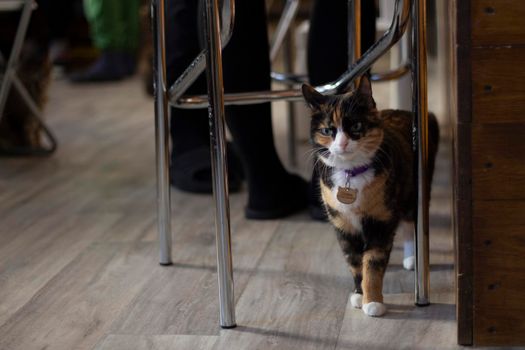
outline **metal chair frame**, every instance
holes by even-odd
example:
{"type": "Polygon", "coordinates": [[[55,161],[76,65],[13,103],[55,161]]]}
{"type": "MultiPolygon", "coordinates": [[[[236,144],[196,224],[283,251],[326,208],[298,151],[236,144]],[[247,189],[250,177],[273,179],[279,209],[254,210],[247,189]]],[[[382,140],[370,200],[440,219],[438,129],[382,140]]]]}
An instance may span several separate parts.
{"type": "MultiPolygon", "coordinates": [[[[180,108],[208,108],[210,124],[210,136],[212,160],[213,191],[216,211],[215,216],[220,313],[220,327],[231,328],[236,326],[235,315],[229,208],[225,144],[225,123],[224,106],[260,103],[284,100],[297,101],[302,99],[301,90],[296,88],[273,91],[262,91],[224,94],[222,70],[222,49],[227,43],[233,31],[234,9],[234,0],[223,0],[221,8],[219,0],[206,0],[206,47],[170,88],[166,83],[165,40],[165,0],[152,0],[152,21],[154,28],[155,62],[155,107],[158,223],[160,250],[160,265],[171,265],[171,220],[169,170],[169,117],[168,104],[180,108]],[[206,68],[209,95],[183,96],[185,91],[206,68]]],[[[425,0],[396,0],[393,19],[390,27],[378,41],[361,56],[359,56],[359,17],[356,10],[358,0],[349,0],[350,29],[355,45],[349,45],[354,61],[338,80],[315,88],[323,94],[336,94],[368,70],[374,62],[378,59],[403,36],[410,19],[412,23],[412,60],[411,65],[413,89],[414,133],[414,151],[417,158],[416,171],[418,180],[418,200],[415,230],[415,254],[416,258],[415,279],[415,304],[419,306],[429,305],[429,269],[428,192],[427,188],[428,138],[427,76],[426,53],[426,13],[425,0]]],[[[278,44],[281,36],[276,36],[273,44],[278,44]]],[[[298,1],[290,1],[289,6],[296,5],[298,1]]]]}
{"type": "MultiPolygon", "coordinates": [[[[19,150],[19,154],[47,155],[53,153],[57,147],[57,141],[51,131],[46,125],[43,120],[41,111],[20,79],[17,75],[16,71],[17,65],[30,21],[31,15],[35,5],[33,0],[23,0],[17,2],[21,4],[22,9],[21,17],[18,26],[9,58],[8,57],[6,68],[0,78],[1,83],[0,88],[0,119],[1,121],[11,86],[17,90],[22,98],[33,114],[37,122],[50,143],[49,149],[25,150],[19,150]]],[[[0,52],[0,64],[4,65],[6,61],[0,52]]],[[[9,10],[16,9],[17,4],[9,4],[16,6],[9,10]]]]}
{"type": "MultiPolygon", "coordinates": [[[[282,46],[288,44],[286,35],[291,25],[297,14],[299,7],[299,0],[286,0],[281,17],[276,27],[270,50],[270,59],[273,62],[282,46]]],[[[354,14],[360,13],[361,0],[349,0],[348,15],[350,19],[348,29],[350,41],[349,49],[349,64],[353,63],[359,57],[361,52],[360,41],[360,18],[354,14]]],[[[410,62],[403,62],[396,68],[391,71],[371,73],[371,80],[375,82],[385,82],[398,79],[409,72],[411,67],[410,62]]],[[[308,76],[288,73],[284,73],[272,71],[271,74],[273,81],[289,85],[301,84],[308,82],[308,76]]]]}
{"type": "MultiPolygon", "coordinates": [[[[284,4],[283,11],[275,30],[270,49],[270,61],[274,62],[280,50],[283,49],[283,60],[286,73],[273,71],[270,73],[273,81],[285,85],[289,88],[308,82],[310,78],[305,74],[293,74],[292,49],[292,43],[290,29],[292,23],[295,19],[299,8],[299,0],[283,0],[284,4]]],[[[348,7],[348,17],[350,20],[347,27],[348,32],[349,44],[348,48],[349,66],[361,55],[361,47],[360,38],[361,28],[360,17],[354,14],[361,12],[361,0],[351,0],[348,7]]],[[[408,59],[409,51],[408,45],[401,45],[402,55],[403,59],[397,68],[384,72],[373,72],[370,77],[373,82],[387,82],[393,80],[399,79],[410,72],[410,63],[408,59]]],[[[295,122],[295,103],[292,101],[287,101],[287,122],[288,132],[287,136],[288,158],[290,165],[294,167],[297,165],[295,122]]]]}

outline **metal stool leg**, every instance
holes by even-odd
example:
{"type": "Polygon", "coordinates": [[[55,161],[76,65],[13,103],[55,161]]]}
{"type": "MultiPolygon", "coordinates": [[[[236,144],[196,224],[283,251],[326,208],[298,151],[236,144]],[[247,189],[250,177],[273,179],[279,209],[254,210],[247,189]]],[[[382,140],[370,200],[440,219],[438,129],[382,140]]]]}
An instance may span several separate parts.
{"type": "MultiPolygon", "coordinates": [[[[6,67],[4,74],[0,76],[1,83],[0,90],[0,121],[4,114],[4,110],[11,87],[17,90],[21,97],[33,114],[36,122],[38,123],[44,135],[48,138],[49,148],[35,149],[19,150],[17,154],[24,155],[50,155],[57,149],[57,141],[55,137],[43,120],[42,116],[42,112],[27,89],[17,76],[16,67],[26,35],[34,5],[33,0],[26,0],[23,7],[17,31],[6,67]]],[[[0,54],[0,65],[5,63],[4,57],[0,54]]]]}
{"type": "Polygon", "coordinates": [[[418,200],[415,241],[415,255],[416,259],[415,270],[416,281],[415,286],[415,304],[419,306],[429,306],[429,193],[427,172],[428,164],[428,117],[427,82],[426,37],[426,0],[414,0],[412,9],[413,47],[412,69],[413,73],[413,109],[415,117],[415,128],[417,144],[416,149],[417,161],[418,200]]]}
{"type": "MultiPolygon", "coordinates": [[[[283,48],[283,54],[284,68],[287,75],[293,75],[293,59],[292,36],[290,32],[290,27],[297,13],[299,5],[299,0],[286,0],[282,15],[277,25],[270,49],[270,59],[272,63],[275,60],[280,49],[283,48]]],[[[297,164],[297,154],[295,142],[296,141],[295,122],[295,105],[293,101],[287,101],[287,119],[288,137],[287,141],[288,151],[288,159],[291,166],[296,168],[297,164]]],[[[289,88],[293,88],[294,84],[287,84],[289,88]]]]}
{"type": "Polygon", "coordinates": [[[152,22],[154,35],[155,55],[154,64],[155,72],[154,76],[155,80],[155,127],[157,180],[157,211],[160,251],[160,265],[169,265],[172,263],[171,254],[171,212],[170,195],[169,172],[169,136],[168,132],[169,116],[166,81],[165,42],[165,0],[152,0],[152,22]]]}
{"type": "Polygon", "coordinates": [[[30,19],[33,5],[33,0],[26,0],[23,8],[16,35],[7,64],[5,72],[2,78],[2,82],[0,86],[0,120],[2,116],[7,98],[13,81],[13,77],[16,73],[16,69],[15,67],[19,57],[26,34],[30,19]]]}
{"type": "Polygon", "coordinates": [[[215,216],[218,278],[219,286],[220,314],[220,326],[224,328],[231,328],[236,326],[235,315],[233,274],[231,248],[229,203],[227,175],[225,121],[222,61],[219,13],[219,0],[206,0],[206,55],[207,63],[206,67],[208,87],[210,133],[213,187],[214,198],[216,203],[215,207],[216,211],[215,216]]]}

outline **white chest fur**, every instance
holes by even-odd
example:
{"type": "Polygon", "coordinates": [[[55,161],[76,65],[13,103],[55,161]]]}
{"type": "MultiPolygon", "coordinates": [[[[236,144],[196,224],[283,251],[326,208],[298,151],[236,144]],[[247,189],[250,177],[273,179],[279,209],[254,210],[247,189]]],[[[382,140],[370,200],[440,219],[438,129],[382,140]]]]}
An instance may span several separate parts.
{"type": "Polygon", "coordinates": [[[365,172],[354,177],[350,177],[347,181],[347,176],[344,170],[335,170],[331,177],[334,185],[331,191],[332,198],[337,198],[337,192],[339,187],[347,187],[349,182],[349,187],[353,189],[357,190],[357,196],[355,202],[348,204],[341,203],[336,199],[333,201],[336,205],[335,209],[337,210],[344,219],[350,221],[353,228],[359,231],[362,231],[361,221],[360,208],[363,197],[364,188],[374,179],[374,169],[369,169],[365,172]]]}

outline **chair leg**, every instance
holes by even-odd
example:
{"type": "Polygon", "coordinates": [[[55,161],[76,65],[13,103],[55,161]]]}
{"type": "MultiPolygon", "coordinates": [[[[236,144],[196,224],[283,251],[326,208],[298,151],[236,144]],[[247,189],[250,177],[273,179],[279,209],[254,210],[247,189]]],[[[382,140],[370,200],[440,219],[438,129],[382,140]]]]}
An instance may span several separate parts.
{"type": "MultiPolygon", "coordinates": [[[[9,93],[12,86],[17,90],[24,101],[33,114],[36,121],[39,125],[43,133],[47,138],[49,143],[49,147],[40,149],[28,150],[22,154],[33,155],[50,155],[57,149],[57,140],[51,131],[44,122],[42,116],[42,112],[33,99],[27,89],[17,76],[16,69],[16,64],[18,61],[26,35],[33,9],[33,0],[26,0],[22,10],[21,17],[18,26],[17,31],[9,57],[4,74],[0,78],[2,80],[0,88],[0,119],[1,121],[9,93]]],[[[3,64],[5,63],[4,57],[0,53],[0,63],[3,64]]]]}
{"type": "Polygon", "coordinates": [[[427,82],[426,39],[426,0],[413,0],[412,16],[413,40],[412,74],[413,80],[413,109],[415,117],[415,126],[417,143],[416,148],[418,191],[418,201],[416,222],[415,249],[416,262],[415,267],[415,304],[419,306],[429,306],[429,201],[428,176],[427,172],[428,166],[428,115],[427,82]]]}
{"type": "Polygon", "coordinates": [[[42,112],[37,105],[26,88],[15,73],[12,77],[13,88],[16,89],[25,103],[32,112],[36,122],[39,124],[41,129],[43,133],[47,138],[49,144],[48,148],[43,148],[40,150],[36,150],[32,151],[32,154],[45,155],[49,155],[55,152],[58,146],[58,143],[54,135],[45,123],[42,116],[42,112]]]}
{"type": "Polygon", "coordinates": [[[13,77],[15,74],[15,66],[18,60],[26,34],[30,19],[33,5],[33,0],[26,0],[23,8],[16,35],[7,64],[5,72],[2,77],[2,81],[0,85],[0,120],[1,120],[7,99],[9,91],[11,87],[13,77]]]}
{"type": "Polygon", "coordinates": [[[227,172],[224,101],[222,59],[219,14],[219,0],[206,0],[206,48],[208,93],[212,168],[213,186],[213,192],[216,205],[215,219],[216,231],[217,261],[220,309],[220,327],[225,328],[232,328],[236,326],[235,315],[234,292],[230,229],[230,220],[227,172]]]}
{"type": "Polygon", "coordinates": [[[155,130],[156,152],[157,184],[157,213],[160,253],[160,265],[168,265],[172,264],[171,251],[171,213],[170,194],[169,171],[169,113],[166,82],[165,41],[165,0],[152,0],[152,21],[154,36],[154,43],[155,57],[154,62],[155,74],[155,130]]]}

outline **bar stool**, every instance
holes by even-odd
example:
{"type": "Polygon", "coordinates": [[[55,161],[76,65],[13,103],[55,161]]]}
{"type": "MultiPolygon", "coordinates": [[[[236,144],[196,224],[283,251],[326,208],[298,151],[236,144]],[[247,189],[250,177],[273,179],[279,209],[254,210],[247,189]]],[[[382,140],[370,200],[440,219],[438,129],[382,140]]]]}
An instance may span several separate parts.
{"type": "Polygon", "coordinates": [[[5,65],[5,69],[0,76],[0,119],[1,121],[11,86],[15,88],[31,111],[36,121],[47,138],[50,144],[49,148],[21,151],[16,153],[23,155],[48,155],[54,152],[57,147],[57,142],[51,131],[44,122],[42,116],[42,112],[20,79],[17,75],[16,70],[22,48],[33,9],[37,6],[33,0],[5,0],[0,2],[0,11],[17,11],[21,10],[21,16],[10,54],[7,63],[2,54],[0,52],[0,67],[5,65]]]}
{"type": "MultiPolygon", "coordinates": [[[[181,108],[208,108],[209,114],[212,161],[213,192],[215,203],[215,219],[220,312],[220,327],[231,328],[236,326],[235,316],[228,189],[227,184],[225,126],[224,106],[270,102],[283,100],[290,101],[302,100],[301,90],[293,88],[284,90],[234,93],[225,95],[223,91],[222,62],[222,49],[230,38],[233,30],[234,0],[223,0],[221,7],[218,0],[206,0],[206,47],[182,74],[171,87],[166,86],[165,23],[165,0],[152,0],[152,16],[155,51],[155,105],[158,227],[160,248],[160,265],[171,265],[171,218],[169,169],[168,104],[181,108]],[[205,68],[207,73],[208,95],[194,96],[183,96],[184,92],[205,68]]],[[[350,21],[348,38],[354,38],[349,56],[354,59],[346,72],[336,81],[315,88],[326,95],[338,93],[366,71],[402,37],[411,19],[412,27],[412,59],[411,63],[413,94],[414,130],[414,150],[417,159],[418,201],[415,228],[415,254],[416,258],[415,275],[415,304],[419,306],[429,305],[429,265],[428,196],[427,186],[428,138],[427,75],[426,50],[426,13],[425,0],[396,0],[392,22],[389,28],[377,42],[360,57],[357,37],[360,31],[358,10],[360,0],[348,0],[350,21]]],[[[296,6],[297,0],[291,0],[289,6],[296,6]]]]}

